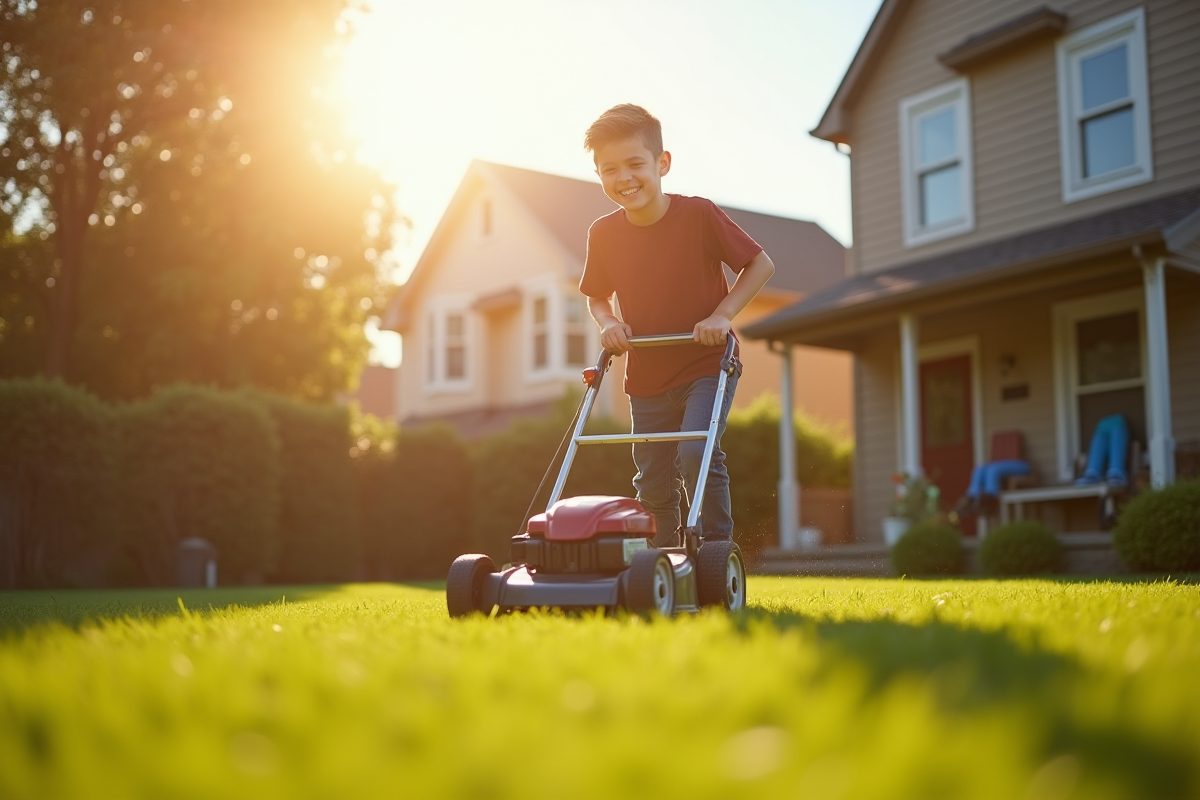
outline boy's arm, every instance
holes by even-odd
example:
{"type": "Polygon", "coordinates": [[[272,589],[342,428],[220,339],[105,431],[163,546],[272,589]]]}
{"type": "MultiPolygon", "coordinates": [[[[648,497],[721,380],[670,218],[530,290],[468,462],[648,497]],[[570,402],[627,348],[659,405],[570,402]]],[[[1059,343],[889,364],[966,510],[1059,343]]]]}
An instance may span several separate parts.
{"type": "Polygon", "coordinates": [[[588,302],[589,311],[601,329],[600,341],[603,347],[608,350],[615,353],[623,353],[631,349],[628,339],[633,333],[631,326],[621,321],[615,314],[610,298],[589,297],[588,302]]]}
{"type": "Polygon", "coordinates": [[[757,255],[742,269],[726,297],[708,318],[696,324],[693,333],[694,340],[704,345],[715,346],[723,344],[730,330],[733,318],[754,298],[775,272],[772,260],[761,250],[757,255]]]}

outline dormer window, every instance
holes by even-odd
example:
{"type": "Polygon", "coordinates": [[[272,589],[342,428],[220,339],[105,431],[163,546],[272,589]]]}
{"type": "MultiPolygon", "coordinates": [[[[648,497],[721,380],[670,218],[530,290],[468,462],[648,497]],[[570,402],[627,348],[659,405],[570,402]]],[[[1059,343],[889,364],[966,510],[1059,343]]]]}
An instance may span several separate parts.
{"type": "Polygon", "coordinates": [[[974,229],[972,152],[971,148],[969,86],[966,79],[960,79],[902,101],[900,105],[900,129],[904,230],[905,247],[914,247],[969,232],[974,229]]]}
{"type": "Polygon", "coordinates": [[[1145,43],[1144,10],[1140,8],[1078,31],[1060,41],[1057,49],[1063,201],[1068,203],[1150,181],[1153,177],[1151,151],[1145,43]]]}

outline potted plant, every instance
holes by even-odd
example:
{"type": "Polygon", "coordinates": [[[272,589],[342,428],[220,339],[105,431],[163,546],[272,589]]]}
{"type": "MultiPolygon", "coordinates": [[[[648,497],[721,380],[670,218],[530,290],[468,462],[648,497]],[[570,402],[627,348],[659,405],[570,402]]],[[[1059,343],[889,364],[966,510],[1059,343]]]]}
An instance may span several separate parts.
{"type": "Polygon", "coordinates": [[[885,544],[890,548],[899,540],[911,525],[929,520],[937,514],[940,489],[924,476],[914,476],[907,473],[894,474],[892,480],[895,492],[889,511],[889,516],[883,517],[883,532],[885,544]]]}

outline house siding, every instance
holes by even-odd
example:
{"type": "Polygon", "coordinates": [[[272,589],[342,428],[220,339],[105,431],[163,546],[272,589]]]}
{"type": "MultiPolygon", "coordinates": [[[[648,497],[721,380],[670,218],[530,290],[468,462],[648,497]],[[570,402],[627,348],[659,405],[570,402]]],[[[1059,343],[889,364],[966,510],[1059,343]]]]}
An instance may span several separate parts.
{"type": "MultiPolygon", "coordinates": [[[[915,0],[906,11],[850,106],[855,272],[878,271],[901,263],[979,244],[1200,185],[1200,137],[1196,118],[1200,103],[1200,47],[1200,3],[1157,0],[1145,2],[1154,181],[1069,204],[1062,203],[1055,40],[1047,37],[965,70],[972,87],[975,231],[920,247],[903,247],[898,114],[899,100],[959,77],[960,73],[943,66],[935,57],[967,37],[1040,7],[1038,0],[1000,0],[984,4],[973,0],[915,0]]],[[[1140,5],[1126,0],[1068,0],[1054,6],[1069,16],[1067,34],[1140,5]]]]}
{"type": "Polygon", "coordinates": [[[404,366],[400,371],[399,414],[401,418],[447,415],[478,408],[505,405],[520,406],[557,399],[564,393],[562,380],[529,381],[526,376],[529,347],[519,309],[485,314],[471,311],[468,359],[471,388],[463,391],[432,392],[425,385],[426,336],[425,311],[433,298],[461,294],[476,298],[543,279],[548,287],[555,285],[552,275],[563,276],[558,285],[563,292],[573,290],[565,277],[579,270],[518,204],[500,195],[492,194],[493,234],[485,240],[473,229],[476,194],[471,196],[444,239],[444,250],[437,255],[438,268],[429,270],[412,298],[410,307],[416,311],[413,323],[404,333],[402,344],[404,366]]]}

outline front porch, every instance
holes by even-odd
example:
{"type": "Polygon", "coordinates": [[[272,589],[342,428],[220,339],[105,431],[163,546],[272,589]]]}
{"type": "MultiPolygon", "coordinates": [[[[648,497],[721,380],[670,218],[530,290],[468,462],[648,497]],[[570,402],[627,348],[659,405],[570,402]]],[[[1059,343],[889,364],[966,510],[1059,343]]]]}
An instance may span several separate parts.
{"type": "MultiPolygon", "coordinates": [[[[1130,475],[1130,492],[1175,481],[1177,440],[1200,440],[1200,366],[1191,355],[1200,347],[1200,262],[1194,258],[1200,227],[1200,191],[1192,191],[879,273],[854,277],[748,328],[749,335],[770,340],[788,369],[790,347],[799,343],[854,353],[856,429],[854,551],[769,552],[764,569],[879,573],[882,520],[888,513],[893,474],[927,475],[942,487],[941,508],[948,511],[965,491],[973,468],[991,461],[992,436],[1001,432],[1018,432],[1037,488],[1021,504],[1026,517],[1036,515],[1062,535],[1094,537],[1070,540],[1069,551],[1094,551],[1103,536],[1095,497],[1073,497],[1077,463],[1100,419],[1120,414],[1128,420],[1131,435],[1146,455],[1145,473],[1130,475]]],[[[780,541],[795,541],[795,469],[786,450],[781,457],[780,541]]],[[[973,518],[963,527],[966,541],[976,543],[989,526],[973,518]]]]}
{"type": "MultiPolygon", "coordinates": [[[[753,574],[771,575],[846,577],[896,577],[890,562],[889,549],[882,543],[855,543],[842,545],[823,546],[809,551],[766,547],[752,570],[753,574]]],[[[1057,534],[1063,553],[1062,573],[1079,575],[1115,575],[1129,572],[1113,549],[1111,534],[1101,532],[1057,534]]],[[[979,538],[964,538],[964,574],[980,575],[978,552],[980,542],[979,538]]]]}

